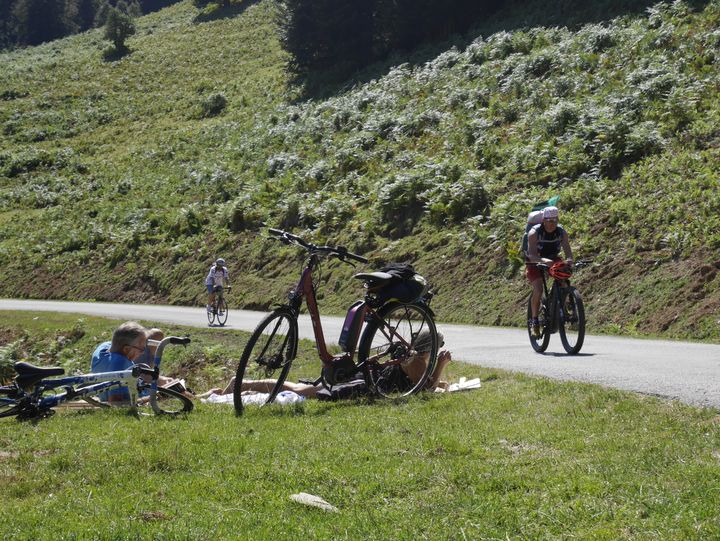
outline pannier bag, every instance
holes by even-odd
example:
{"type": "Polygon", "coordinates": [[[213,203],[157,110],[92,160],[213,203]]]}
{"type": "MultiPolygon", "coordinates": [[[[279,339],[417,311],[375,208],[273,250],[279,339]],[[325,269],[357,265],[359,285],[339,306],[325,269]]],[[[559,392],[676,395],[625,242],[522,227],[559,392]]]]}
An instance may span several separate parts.
{"type": "Polygon", "coordinates": [[[374,292],[379,299],[384,303],[394,300],[405,303],[409,303],[417,300],[424,296],[428,289],[427,281],[422,275],[418,274],[410,264],[400,263],[391,263],[379,270],[389,274],[393,277],[377,291],[374,292]]]}

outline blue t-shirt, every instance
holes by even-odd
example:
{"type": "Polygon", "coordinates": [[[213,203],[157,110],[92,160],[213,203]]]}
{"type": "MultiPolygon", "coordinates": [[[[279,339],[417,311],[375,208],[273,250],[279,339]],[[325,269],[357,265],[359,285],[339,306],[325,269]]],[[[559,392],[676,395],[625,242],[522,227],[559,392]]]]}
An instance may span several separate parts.
{"type": "MultiPolygon", "coordinates": [[[[133,366],[133,362],[120,353],[110,351],[111,342],[104,342],[97,347],[92,356],[91,363],[91,373],[97,373],[127,370],[133,366]]],[[[100,400],[107,401],[111,395],[115,400],[120,399],[126,401],[130,400],[129,388],[123,387],[107,392],[101,393],[99,396],[100,400]]]]}

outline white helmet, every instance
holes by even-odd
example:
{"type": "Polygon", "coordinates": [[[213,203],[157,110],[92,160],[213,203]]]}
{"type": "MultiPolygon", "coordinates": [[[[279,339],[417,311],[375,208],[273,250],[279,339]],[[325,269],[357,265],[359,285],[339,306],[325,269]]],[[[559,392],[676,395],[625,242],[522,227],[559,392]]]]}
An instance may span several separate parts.
{"type": "Polygon", "coordinates": [[[551,219],[553,218],[557,219],[559,214],[558,208],[554,206],[550,206],[543,209],[543,220],[547,219],[551,219]]]}
{"type": "Polygon", "coordinates": [[[218,258],[215,262],[216,266],[219,266],[224,267],[225,265],[225,260],[222,258],[218,258]]]}

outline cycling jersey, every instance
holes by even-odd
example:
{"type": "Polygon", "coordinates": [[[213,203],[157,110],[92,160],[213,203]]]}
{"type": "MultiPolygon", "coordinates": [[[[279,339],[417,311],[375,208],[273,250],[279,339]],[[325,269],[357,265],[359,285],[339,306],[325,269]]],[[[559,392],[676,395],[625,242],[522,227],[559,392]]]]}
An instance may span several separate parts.
{"type": "Polygon", "coordinates": [[[542,258],[553,259],[557,258],[560,253],[562,245],[562,241],[566,234],[565,230],[559,224],[552,233],[548,233],[543,227],[543,224],[537,224],[530,230],[535,232],[537,240],[538,255],[542,258]]]}
{"type": "Polygon", "coordinates": [[[205,285],[216,286],[220,286],[224,285],[223,280],[229,281],[229,277],[227,269],[228,268],[222,267],[218,270],[215,264],[210,269],[205,281],[205,285]]]}

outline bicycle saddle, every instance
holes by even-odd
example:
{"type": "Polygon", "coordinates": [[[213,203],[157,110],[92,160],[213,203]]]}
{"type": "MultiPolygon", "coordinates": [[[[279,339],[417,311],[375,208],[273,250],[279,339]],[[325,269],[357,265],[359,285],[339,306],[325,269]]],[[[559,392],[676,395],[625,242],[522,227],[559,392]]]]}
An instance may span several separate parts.
{"type": "Polygon", "coordinates": [[[38,367],[26,362],[15,362],[14,368],[18,375],[15,379],[16,382],[19,387],[24,388],[31,387],[44,378],[47,377],[62,375],[65,373],[63,367],[38,367]]]}
{"type": "Polygon", "coordinates": [[[370,287],[382,286],[388,283],[394,276],[390,274],[385,272],[379,271],[368,273],[359,273],[354,275],[354,278],[362,280],[368,283],[370,287]]]}

